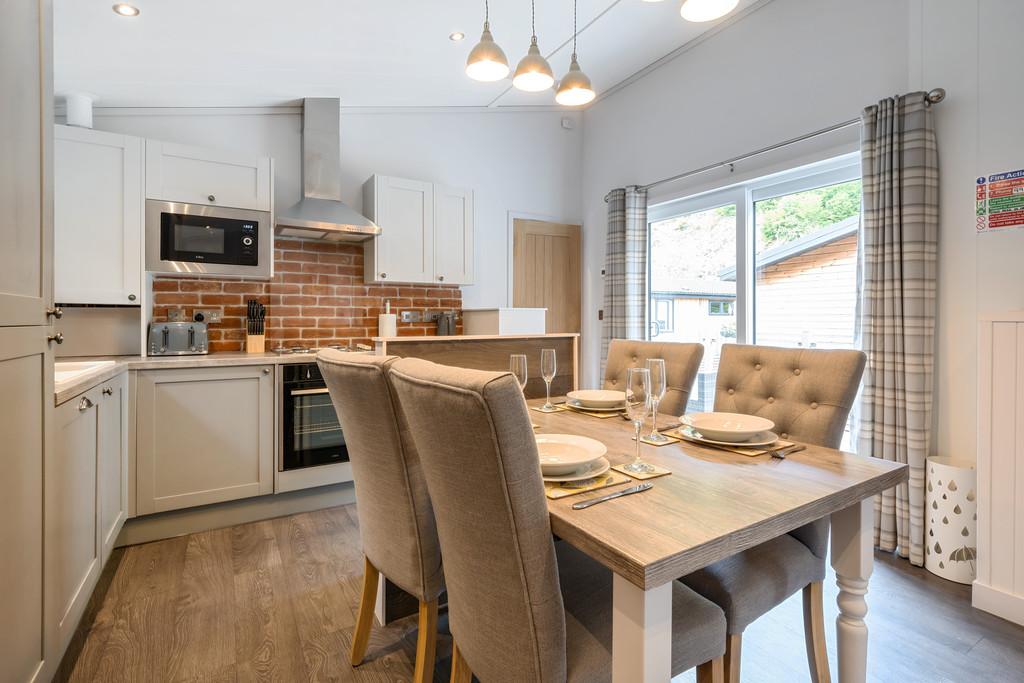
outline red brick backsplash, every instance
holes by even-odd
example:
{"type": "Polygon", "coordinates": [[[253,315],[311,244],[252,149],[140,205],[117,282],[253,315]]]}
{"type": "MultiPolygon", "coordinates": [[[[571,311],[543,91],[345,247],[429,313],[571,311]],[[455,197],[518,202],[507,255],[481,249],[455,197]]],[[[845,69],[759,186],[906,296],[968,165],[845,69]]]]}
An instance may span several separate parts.
{"type": "MultiPolygon", "coordinates": [[[[326,346],[333,343],[349,345],[370,343],[370,338],[377,335],[378,315],[384,311],[385,300],[390,300],[393,314],[403,310],[461,310],[461,290],[454,285],[387,285],[365,284],[363,278],[363,247],[358,244],[289,239],[276,239],[275,244],[275,275],[271,281],[256,281],[227,278],[194,278],[161,276],[154,279],[153,321],[166,321],[168,309],[181,308],[191,317],[195,309],[221,310],[222,321],[209,326],[210,351],[242,351],[244,347],[247,300],[255,299],[266,305],[266,324],[267,350],[282,345],[326,346]]],[[[398,334],[404,336],[435,335],[435,323],[399,323],[398,334]]],[[[461,316],[457,326],[461,333],[461,316]]]]}

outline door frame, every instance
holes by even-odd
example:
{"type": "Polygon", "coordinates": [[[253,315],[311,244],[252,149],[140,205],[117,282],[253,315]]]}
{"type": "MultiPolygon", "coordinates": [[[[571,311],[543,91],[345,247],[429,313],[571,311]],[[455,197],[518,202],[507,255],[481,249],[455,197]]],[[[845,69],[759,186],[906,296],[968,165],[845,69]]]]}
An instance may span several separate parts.
{"type": "MultiPolygon", "coordinates": [[[[560,218],[548,215],[512,210],[507,210],[507,216],[506,245],[507,249],[506,270],[506,307],[513,307],[514,294],[514,223],[516,219],[529,220],[569,225],[578,225],[580,229],[580,238],[581,260],[585,251],[584,240],[584,227],[582,221],[560,218]]],[[[581,296],[583,291],[583,274],[584,270],[581,263],[581,296]]]]}

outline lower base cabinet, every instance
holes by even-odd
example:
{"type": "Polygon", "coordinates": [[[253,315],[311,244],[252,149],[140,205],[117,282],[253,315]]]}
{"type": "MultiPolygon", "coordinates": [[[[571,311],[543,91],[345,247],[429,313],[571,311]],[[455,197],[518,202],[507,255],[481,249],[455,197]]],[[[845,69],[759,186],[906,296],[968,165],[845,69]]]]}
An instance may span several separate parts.
{"type": "Polygon", "coordinates": [[[274,464],[274,375],[272,365],[139,371],[137,378],[137,451],[136,512],[141,515],[221,502],[272,493],[274,464]]]}
{"type": "Polygon", "coordinates": [[[47,559],[48,586],[51,597],[48,620],[57,653],[64,652],[83,613],[127,514],[127,390],[126,375],[122,374],[57,407],[55,411],[54,452],[55,466],[46,484],[46,523],[52,557],[47,559]]]}

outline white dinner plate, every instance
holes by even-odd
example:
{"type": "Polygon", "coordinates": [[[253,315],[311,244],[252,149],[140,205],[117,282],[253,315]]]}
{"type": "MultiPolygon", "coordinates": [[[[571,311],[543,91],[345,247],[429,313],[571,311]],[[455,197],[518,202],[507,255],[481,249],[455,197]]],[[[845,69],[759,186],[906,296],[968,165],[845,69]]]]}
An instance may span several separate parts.
{"type": "Polygon", "coordinates": [[[569,475],[601,457],[607,452],[606,446],[599,441],[586,437],[568,434],[536,434],[536,439],[542,474],[546,476],[554,476],[569,475]]]}
{"type": "Polygon", "coordinates": [[[599,476],[610,470],[610,463],[605,457],[600,457],[576,471],[569,474],[559,475],[543,475],[544,481],[555,482],[566,482],[579,481],[599,476]]]}
{"type": "Polygon", "coordinates": [[[732,443],[746,442],[763,432],[771,431],[775,425],[772,420],[756,416],[736,413],[720,412],[707,412],[683,415],[679,418],[682,424],[692,427],[707,439],[732,443]]]}
{"type": "Polygon", "coordinates": [[[625,392],[621,391],[607,390],[580,390],[568,392],[566,395],[568,400],[577,402],[580,407],[584,407],[590,409],[622,409],[625,401],[625,392]]]}
{"type": "Polygon", "coordinates": [[[586,406],[575,400],[571,399],[567,399],[567,406],[581,410],[596,412],[622,412],[625,408],[624,404],[614,407],[598,408],[586,406]]]}
{"type": "Polygon", "coordinates": [[[755,447],[771,445],[779,439],[778,435],[770,431],[761,432],[747,440],[740,442],[715,440],[707,437],[700,432],[688,426],[684,426],[678,429],[679,434],[689,441],[725,446],[751,447],[755,447]]]}

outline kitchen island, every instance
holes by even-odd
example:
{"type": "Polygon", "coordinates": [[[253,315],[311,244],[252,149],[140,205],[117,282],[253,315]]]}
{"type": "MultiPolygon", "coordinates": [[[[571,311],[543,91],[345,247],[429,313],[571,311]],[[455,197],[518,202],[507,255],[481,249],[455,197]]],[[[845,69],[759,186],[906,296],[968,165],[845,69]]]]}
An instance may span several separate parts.
{"type": "Polygon", "coordinates": [[[527,398],[540,398],[545,396],[544,383],[540,375],[541,349],[552,348],[556,351],[556,375],[552,382],[551,396],[559,396],[578,388],[578,359],[579,333],[553,333],[528,335],[475,335],[375,337],[373,340],[377,354],[420,358],[442,364],[475,369],[503,371],[509,369],[509,357],[513,354],[527,354],[528,378],[525,390],[527,398]]]}

